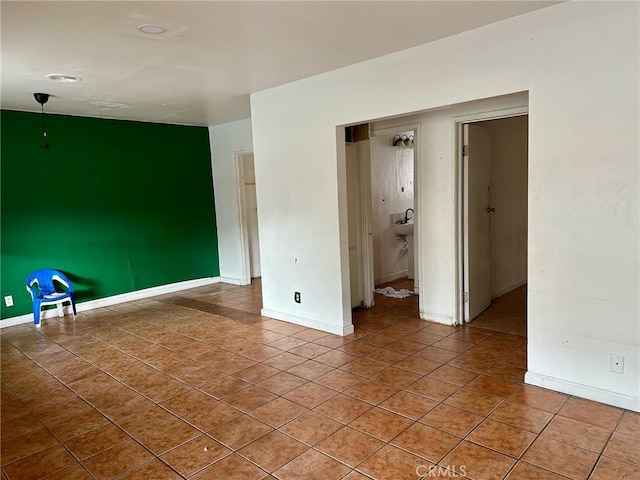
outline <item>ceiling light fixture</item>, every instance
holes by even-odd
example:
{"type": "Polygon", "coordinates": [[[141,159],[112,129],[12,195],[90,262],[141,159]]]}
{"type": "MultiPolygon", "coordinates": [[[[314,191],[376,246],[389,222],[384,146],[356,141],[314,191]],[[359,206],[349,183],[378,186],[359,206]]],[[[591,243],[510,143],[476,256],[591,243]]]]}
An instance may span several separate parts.
{"type": "Polygon", "coordinates": [[[68,83],[81,81],[82,79],[81,77],[69,75],[61,74],[49,74],[44,77],[52,81],[68,83]]]}
{"type": "Polygon", "coordinates": [[[412,148],[414,144],[414,135],[399,134],[395,134],[392,140],[392,146],[399,146],[403,148],[412,148]]]}
{"type": "Polygon", "coordinates": [[[137,27],[138,30],[143,33],[153,35],[158,35],[163,34],[167,32],[166,28],[159,25],[147,24],[143,25],[141,25],[137,27]]]}
{"type": "Polygon", "coordinates": [[[41,105],[42,121],[42,126],[44,141],[44,148],[47,149],[50,147],[47,141],[47,135],[45,122],[45,118],[44,105],[48,102],[49,98],[49,94],[43,93],[34,93],[34,97],[37,102],[41,105]]]}

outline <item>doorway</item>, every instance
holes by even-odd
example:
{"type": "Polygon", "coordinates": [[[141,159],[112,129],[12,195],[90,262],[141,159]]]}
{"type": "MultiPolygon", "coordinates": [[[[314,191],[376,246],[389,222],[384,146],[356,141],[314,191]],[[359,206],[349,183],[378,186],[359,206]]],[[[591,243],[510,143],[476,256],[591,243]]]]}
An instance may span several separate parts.
{"type": "Polygon", "coordinates": [[[399,279],[410,279],[412,284],[410,290],[414,291],[413,281],[415,277],[414,244],[414,222],[415,218],[414,187],[414,144],[415,132],[411,130],[404,131],[400,130],[389,133],[374,132],[370,140],[372,227],[374,282],[376,288],[399,279]]]}
{"type": "Polygon", "coordinates": [[[238,184],[238,191],[241,235],[242,265],[243,276],[242,283],[244,285],[250,284],[252,279],[261,278],[260,248],[255,173],[254,158],[253,153],[236,154],[236,161],[238,184]]]}
{"type": "Polygon", "coordinates": [[[418,290],[417,257],[414,247],[416,211],[416,177],[417,137],[419,126],[414,125],[370,131],[369,123],[347,128],[345,134],[349,259],[351,307],[374,307],[374,290],[378,287],[396,287],[400,281],[403,289],[417,295],[418,290]]]}
{"type": "MultiPolygon", "coordinates": [[[[417,315],[420,319],[451,325],[464,324],[464,258],[465,252],[463,242],[462,130],[464,124],[520,116],[528,114],[528,92],[520,92],[504,96],[477,100],[409,114],[370,120],[368,124],[368,139],[381,135],[390,135],[411,130],[415,131],[414,165],[415,245],[416,285],[419,295],[413,297],[418,300],[417,315]]],[[[353,217],[346,206],[349,188],[347,163],[340,162],[339,194],[341,217],[341,257],[344,261],[342,275],[343,313],[353,319],[350,291],[350,272],[353,265],[349,260],[350,250],[347,246],[350,240],[348,229],[353,226],[353,217]]],[[[351,127],[338,126],[338,159],[347,157],[345,143],[349,136],[345,132],[351,127]]],[[[366,285],[365,292],[373,293],[374,278],[371,271],[371,280],[366,285]]],[[[363,245],[371,236],[371,227],[366,225],[363,245]]],[[[371,185],[369,180],[361,185],[371,185]]],[[[357,145],[369,145],[365,141],[357,145]]]]}
{"type": "Polygon", "coordinates": [[[477,317],[491,305],[494,300],[524,286],[527,280],[527,245],[528,115],[521,115],[504,118],[461,123],[461,142],[462,226],[462,302],[463,322],[468,323],[477,317]]]}

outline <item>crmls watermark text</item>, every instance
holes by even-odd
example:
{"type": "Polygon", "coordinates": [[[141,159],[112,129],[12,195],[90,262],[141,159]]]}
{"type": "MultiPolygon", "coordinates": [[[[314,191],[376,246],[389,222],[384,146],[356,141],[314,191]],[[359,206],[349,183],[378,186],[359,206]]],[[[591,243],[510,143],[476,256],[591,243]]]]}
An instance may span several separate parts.
{"type": "Polygon", "coordinates": [[[433,465],[431,466],[421,465],[416,468],[416,473],[420,479],[435,478],[444,478],[448,477],[451,478],[466,476],[466,466],[462,465],[458,466],[454,465],[433,465]]]}

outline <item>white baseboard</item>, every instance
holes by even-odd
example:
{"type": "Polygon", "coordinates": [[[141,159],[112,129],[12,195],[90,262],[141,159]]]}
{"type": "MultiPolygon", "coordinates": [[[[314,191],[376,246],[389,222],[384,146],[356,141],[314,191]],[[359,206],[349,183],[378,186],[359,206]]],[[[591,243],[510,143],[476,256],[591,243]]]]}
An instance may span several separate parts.
{"type": "Polygon", "coordinates": [[[424,312],[420,312],[420,317],[421,319],[430,321],[447,325],[454,325],[453,317],[445,315],[433,314],[426,313],[424,312]]]}
{"type": "Polygon", "coordinates": [[[495,299],[508,293],[524,285],[528,282],[526,278],[522,280],[502,289],[499,291],[491,295],[491,300],[495,299]]]}
{"type": "Polygon", "coordinates": [[[223,283],[226,283],[241,286],[249,285],[251,283],[244,283],[241,279],[229,277],[220,277],[220,281],[223,283]]]}
{"type": "Polygon", "coordinates": [[[404,270],[402,271],[401,271],[386,275],[382,277],[378,278],[375,279],[374,282],[376,286],[396,280],[402,278],[404,278],[408,276],[408,270],[404,270]]]}
{"type": "Polygon", "coordinates": [[[629,410],[640,412],[640,398],[624,395],[594,387],[531,372],[526,372],[525,377],[525,383],[572,395],[629,410]]]}
{"type": "MultiPolygon", "coordinates": [[[[76,310],[79,312],[87,311],[98,308],[105,307],[174,292],[217,283],[221,282],[220,277],[209,277],[200,279],[190,280],[163,285],[98,299],[88,301],[76,304],[76,310]]],[[[22,315],[5,319],[0,321],[0,328],[4,328],[20,324],[33,322],[33,313],[22,315]]],[[[57,317],[57,309],[49,309],[41,312],[41,319],[44,319],[57,317]]],[[[65,313],[71,313],[71,307],[65,305],[65,313]]]]}
{"type": "Polygon", "coordinates": [[[315,329],[342,336],[350,334],[354,332],[354,326],[350,325],[345,327],[341,327],[334,325],[285,313],[262,308],[261,313],[262,316],[271,318],[315,329]]]}

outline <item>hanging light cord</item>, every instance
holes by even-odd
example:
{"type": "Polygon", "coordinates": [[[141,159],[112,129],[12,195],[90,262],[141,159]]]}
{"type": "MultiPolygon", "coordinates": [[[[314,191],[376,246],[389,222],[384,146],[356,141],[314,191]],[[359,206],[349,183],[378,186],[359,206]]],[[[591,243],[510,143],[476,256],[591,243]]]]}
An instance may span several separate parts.
{"type": "Polygon", "coordinates": [[[44,142],[44,148],[47,149],[49,148],[49,145],[47,141],[47,135],[45,119],[44,104],[41,104],[42,122],[42,126],[44,142]]]}

